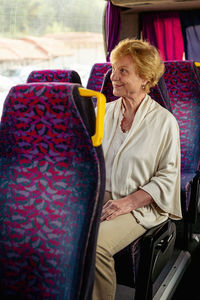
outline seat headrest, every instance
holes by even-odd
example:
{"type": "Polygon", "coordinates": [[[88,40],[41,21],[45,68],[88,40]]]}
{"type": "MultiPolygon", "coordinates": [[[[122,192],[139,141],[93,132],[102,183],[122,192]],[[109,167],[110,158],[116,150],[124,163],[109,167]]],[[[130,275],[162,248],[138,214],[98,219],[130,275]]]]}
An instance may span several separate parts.
{"type": "Polygon", "coordinates": [[[91,70],[88,81],[87,86],[88,89],[91,89],[96,91],[100,91],[101,89],[104,78],[104,76],[106,73],[111,67],[111,63],[107,62],[105,63],[98,63],[94,64],[91,70]]]}
{"type": "Polygon", "coordinates": [[[68,82],[77,83],[81,84],[81,79],[79,75],[76,71],[72,70],[35,70],[30,73],[27,80],[27,83],[36,82],[68,82]]]}

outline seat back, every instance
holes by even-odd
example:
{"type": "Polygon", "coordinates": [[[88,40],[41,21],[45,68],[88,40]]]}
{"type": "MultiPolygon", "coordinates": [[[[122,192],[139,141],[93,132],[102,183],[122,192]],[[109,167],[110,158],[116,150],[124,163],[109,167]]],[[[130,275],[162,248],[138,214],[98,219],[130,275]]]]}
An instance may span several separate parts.
{"type": "Polygon", "coordinates": [[[81,84],[81,79],[79,75],[76,71],[72,70],[35,70],[30,73],[27,79],[27,83],[36,82],[68,82],[77,83],[81,84]]]}
{"type": "Polygon", "coordinates": [[[180,130],[181,148],[181,180],[182,202],[182,206],[183,214],[188,211],[190,194],[190,183],[193,179],[199,166],[200,156],[200,83],[199,74],[193,61],[165,61],[165,72],[164,77],[167,87],[174,116],[175,116],[178,122],[180,130]]]}
{"type": "Polygon", "coordinates": [[[111,63],[107,62],[103,63],[98,63],[94,64],[91,70],[88,80],[86,88],[97,91],[100,91],[101,89],[104,78],[104,77],[106,73],[111,67],[111,63]]]}
{"type": "Polygon", "coordinates": [[[85,276],[92,278],[94,270],[94,263],[96,239],[103,199],[104,186],[103,161],[100,163],[99,159],[103,157],[101,146],[94,148],[90,139],[95,130],[95,122],[87,122],[88,115],[91,115],[91,120],[95,120],[95,113],[91,99],[83,100],[80,96],[77,84],[55,83],[30,83],[13,87],[10,91],[6,99],[2,116],[0,132],[0,193],[1,197],[0,226],[0,293],[3,299],[37,299],[84,299],[81,295],[85,295],[86,291],[91,299],[92,283],[86,281],[85,276]],[[86,111],[88,112],[84,123],[84,116],[86,111]]]}
{"type": "Polygon", "coordinates": [[[163,75],[159,80],[157,85],[151,88],[150,92],[150,96],[157,102],[171,112],[172,112],[172,108],[171,105],[167,88],[163,75]]]}
{"type": "MultiPolygon", "coordinates": [[[[162,76],[158,83],[155,87],[151,88],[150,95],[154,100],[170,111],[172,111],[169,99],[167,88],[164,80],[162,76]]],[[[119,98],[113,95],[113,90],[112,83],[110,77],[112,70],[108,70],[106,74],[102,85],[101,92],[102,93],[106,96],[107,100],[107,102],[111,102],[117,100],[115,99],[119,98]]]]}
{"type": "Polygon", "coordinates": [[[107,100],[107,103],[117,100],[119,97],[114,96],[113,92],[113,88],[112,83],[110,78],[111,72],[112,74],[112,69],[110,69],[106,72],[102,85],[100,92],[104,94],[107,100]]]}
{"type": "Polygon", "coordinates": [[[197,168],[200,152],[200,134],[199,136],[200,128],[200,82],[198,72],[193,61],[166,61],[165,64],[166,72],[165,70],[164,78],[167,86],[172,108],[174,115],[179,123],[181,139],[181,166],[182,172],[193,172],[197,170],[197,168]]]}

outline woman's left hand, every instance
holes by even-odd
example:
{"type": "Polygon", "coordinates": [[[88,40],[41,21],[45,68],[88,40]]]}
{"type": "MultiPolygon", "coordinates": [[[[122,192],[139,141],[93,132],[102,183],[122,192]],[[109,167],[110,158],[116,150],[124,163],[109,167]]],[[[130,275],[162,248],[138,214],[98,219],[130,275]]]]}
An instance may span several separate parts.
{"type": "Polygon", "coordinates": [[[129,213],[130,212],[135,208],[133,205],[133,201],[128,197],[124,197],[126,198],[123,198],[115,200],[109,200],[103,207],[101,218],[101,222],[105,220],[111,220],[115,218],[120,215],[129,213]]]}

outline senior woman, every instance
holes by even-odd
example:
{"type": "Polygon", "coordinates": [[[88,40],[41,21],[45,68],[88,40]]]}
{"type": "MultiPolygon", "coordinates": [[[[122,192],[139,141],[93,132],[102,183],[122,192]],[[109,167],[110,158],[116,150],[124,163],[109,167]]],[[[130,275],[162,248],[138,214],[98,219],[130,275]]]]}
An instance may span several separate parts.
{"type": "Polygon", "coordinates": [[[105,131],[103,141],[103,145],[106,167],[106,186],[105,203],[103,207],[97,245],[95,279],[93,293],[93,300],[111,300],[115,299],[116,279],[113,255],[118,252],[143,234],[146,230],[163,222],[168,218],[181,219],[180,190],[180,147],[179,130],[177,122],[171,113],[156,102],[148,95],[150,88],[156,84],[164,72],[164,65],[156,48],[145,41],[132,39],[127,39],[120,42],[111,53],[112,72],[111,77],[113,92],[119,99],[106,105],[105,124],[105,131]]]}

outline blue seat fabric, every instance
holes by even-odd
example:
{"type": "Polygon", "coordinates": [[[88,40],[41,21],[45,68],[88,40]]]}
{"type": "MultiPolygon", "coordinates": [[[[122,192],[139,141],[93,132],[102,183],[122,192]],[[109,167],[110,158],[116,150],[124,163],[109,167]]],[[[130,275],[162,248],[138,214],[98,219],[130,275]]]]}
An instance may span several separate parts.
{"type": "MultiPolygon", "coordinates": [[[[190,191],[192,182],[199,169],[200,155],[200,81],[197,69],[193,61],[165,61],[165,68],[166,70],[164,76],[169,95],[172,111],[178,122],[180,130],[181,148],[181,190],[182,208],[183,216],[189,218],[190,213],[189,209],[190,205],[190,191]]],[[[192,222],[196,222],[193,218],[192,222]]]]}
{"type": "Polygon", "coordinates": [[[35,70],[30,73],[27,79],[27,83],[38,82],[69,82],[81,84],[81,79],[79,75],[76,71],[72,70],[35,70]]]}
{"type": "MultiPolygon", "coordinates": [[[[90,136],[77,107],[80,96],[77,89],[79,85],[63,83],[29,83],[22,85],[16,86],[11,89],[5,101],[0,128],[0,193],[1,197],[0,208],[0,294],[3,299],[52,299],[67,300],[82,299],[80,295],[87,295],[90,300],[93,282],[86,282],[84,278],[88,276],[93,280],[96,238],[104,194],[104,185],[103,162],[99,163],[99,157],[103,158],[101,146],[95,149],[92,144],[90,136]]],[[[92,119],[95,115],[92,102],[90,102],[92,119]]]]}
{"type": "Polygon", "coordinates": [[[86,88],[93,90],[100,92],[104,78],[104,77],[106,73],[111,67],[111,63],[107,62],[103,63],[98,63],[94,64],[91,70],[88,80],[86,88]]]}

